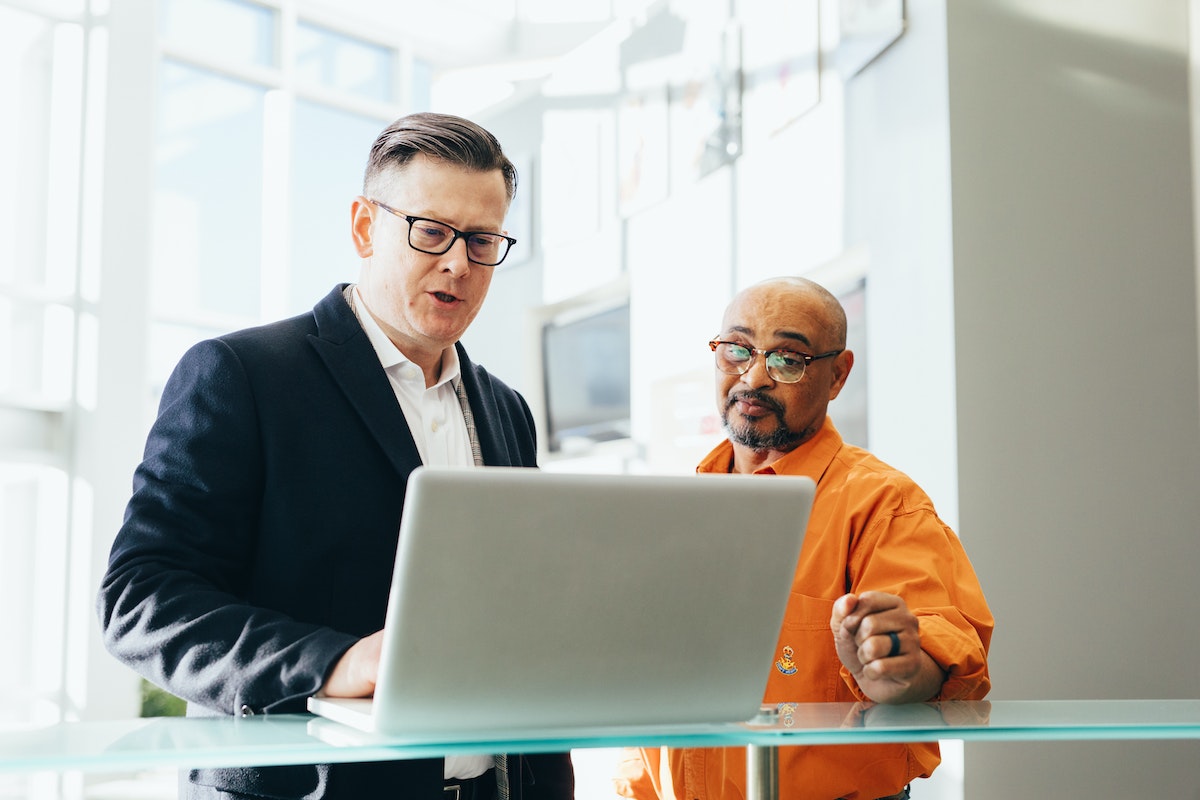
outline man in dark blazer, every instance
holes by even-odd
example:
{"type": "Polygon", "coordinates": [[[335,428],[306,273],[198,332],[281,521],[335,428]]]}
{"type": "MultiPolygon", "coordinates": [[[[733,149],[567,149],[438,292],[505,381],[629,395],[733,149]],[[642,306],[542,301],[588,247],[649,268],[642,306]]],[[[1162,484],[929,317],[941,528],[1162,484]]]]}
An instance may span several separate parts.
{"type": "MultiPolygon", "coordinates": [[[[145,677],[188,701],[189,715],[251,715],[302,712],[310,695],[365,696],[372,694],[407,477],[420,464],[536,466],[535,426],[528,406],[518,393],[470,361],[459,339],[481,307],[494,270],[514,241],[503,235],[503,220],[516,188],[516,172],[491,134],[465,119],[422,113],[396,120],[373,145],[361,196],[352,203],[352,236],[363,265],[357,285],[338,285],[307,314],[198,343],[183,357],[166,386],[97,600],[104,640],[111,653],[145,677]]],[[[499,792],[532,800],[560,800],[573,795],[573,772],[566,753],[494,759],[490,756],[351,764],[191,770],[183,793],[190,798],[424,798],[428,800],[489,800],[499,792]]]]}

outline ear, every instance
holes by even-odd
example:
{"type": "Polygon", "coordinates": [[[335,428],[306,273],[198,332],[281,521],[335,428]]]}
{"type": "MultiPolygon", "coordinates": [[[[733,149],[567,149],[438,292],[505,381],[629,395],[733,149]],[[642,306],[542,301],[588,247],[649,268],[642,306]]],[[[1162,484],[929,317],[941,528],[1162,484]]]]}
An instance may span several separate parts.
{"type": "Polygon", "coordinates": [[[373,255],[372,230],[375,208],[372,204],[360,195],[353,201],[351,210],[352,218],[352,238],[357,252],[361,258],[367,258],[373,255]]]}
{"type": "Polygon", "coordinates": [[[833,380],[831,384],[829,396],[830,401],[834,400],[840,393],[853,367],[854,361],[854,355],[852,351],[846,350],[834,358],[833,367],[833,380]]]}

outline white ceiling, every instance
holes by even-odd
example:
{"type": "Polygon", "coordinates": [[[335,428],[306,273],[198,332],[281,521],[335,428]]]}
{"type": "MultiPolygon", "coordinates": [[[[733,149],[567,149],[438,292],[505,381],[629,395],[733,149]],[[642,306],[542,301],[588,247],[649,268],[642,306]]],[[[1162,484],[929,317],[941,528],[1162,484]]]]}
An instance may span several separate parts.
{"type": "Polygon", "coordinates": [[[441,0],[437,2],[407,2],[403,0],[307,0],[306,7],[349,24],[402,40],[413,48],[414,55],[432,64],[436,71],[539,60],[561,56],[612,23],[611,2],[600,3],[604,10],[590,14],[590,19],[536,22],[515,19],[512,2],[473,0],[441,0]]]}

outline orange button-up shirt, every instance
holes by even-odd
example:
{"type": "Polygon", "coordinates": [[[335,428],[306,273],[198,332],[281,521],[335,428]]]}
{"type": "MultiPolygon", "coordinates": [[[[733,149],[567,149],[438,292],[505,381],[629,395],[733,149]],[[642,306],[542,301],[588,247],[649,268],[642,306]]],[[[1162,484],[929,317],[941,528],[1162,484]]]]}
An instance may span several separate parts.
{"type": "MultiPolygon", "coordinates": [[[[910,478],[859,447],[846,445],[828,417],[818,434],[758,474],[805,475],[818,486],[763,702],[769,705],[793,702],[851,702],[868,700],[836,655],[830,624],[833,603],[845,593],[875,590],[899,595],[919,620],[921,646],[948,675],[936,700],[982,699],[990,689],[986,657],[994,622],[975,573],[956,534],[938,517],[930,499],[910,478]]],[[[779,754],[780,796],[786,800],[870,799],[896,794],[915,777],[928,777],[941,761],[937,743],[781,747],[779,754]]],[[[739,800],[745,796],[746,750],[736,748],[666,749],[642,749],[629,751],[614,782],[619,794],[641,800],[739,800]]],[[[733,448],[726,440],[702,461],[697,472],[726,473],[732,470],[733,448]]]]}

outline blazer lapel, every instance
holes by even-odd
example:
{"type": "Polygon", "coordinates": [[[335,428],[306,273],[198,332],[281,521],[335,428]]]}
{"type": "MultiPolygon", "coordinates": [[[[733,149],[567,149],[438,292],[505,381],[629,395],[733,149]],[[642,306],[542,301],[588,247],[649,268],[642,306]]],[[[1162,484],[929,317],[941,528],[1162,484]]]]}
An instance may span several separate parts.
{"type": "Polygon", "coordinates": [[[506,439],[504,427],[499,421],[501,417],[496,400],[496,396],[490,385],[485,386],[479,378],[476,368],[467,355],[460,341],[456,346],[459,360],[461,377],[474,416],[483,458],[485,464],[495,466],[514,466],[515,462],[506,439]]]}
{"type": "Polygon", "coordinates": [[[331,375],[386,454],[399,474],[406,475],[421,463],[416,445],[389,381],[369,340],[343,295],[346,284],[340,284],[315,306],[313,311],[318,333],[309,337],[310,343],[323,362],[331,375]]]}

